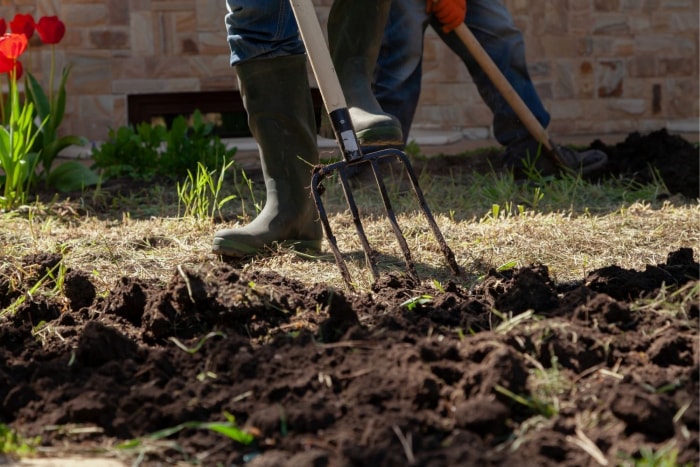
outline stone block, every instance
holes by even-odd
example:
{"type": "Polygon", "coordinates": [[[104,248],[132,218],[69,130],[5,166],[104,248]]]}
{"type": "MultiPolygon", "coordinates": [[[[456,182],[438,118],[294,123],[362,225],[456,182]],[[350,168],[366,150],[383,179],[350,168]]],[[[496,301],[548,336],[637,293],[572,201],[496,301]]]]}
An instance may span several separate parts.
{"type": "Polygon", "coordinates": [[[549,110],[553,121],[566,120],[576,120],[585,116],[583,107],[579,101],[575,99],[563,99],[552,101],[549,110]]]}
{"type": "Polygon", "coordinates": [[[570,60],[557,60],[555,66],[555,73],[554,98],[557,99],[573,99],[576,93],[576,85],[574,75],[574,71],[575,63],[570,60]]]}
{"type": "Polygon", "coordinates": [[[66,86],[67,95],[75,98],[82,94],[107,94],[111,92],[111,54],[107,51],[104,52],[86,52],[79,54],[73,54],[68,57],[72,65],[71,74],[66,86]]]}
{"type": "Polygon", "coordinates": [[[107,6],[102,2],[98,4],[66,4],[61,7],[60,17],[65,19],[67,31],[71,27],[82,27],[99,28],[109,24],[109,12],[107,6]]]}
{"type": "Polygon", "coordinates": [[[110,26],[129,26],[129,19],[130,11],[129,6],[125,4],[124,0],[105,0],[105,4],[107,9],[110,26]]]}
{"type": "Polygon", "coordinates": [[[596,12],[613,12],[621,10],[621,0],[594,0],[593,5],[594,3],[594,8],[596,12]]]}
{"type": "Polygon", "coordinates": [[[632,13],[640,12],[642,9],[644,4],[644,0],[622,0],[621,11],[625,12],[632,13]]]}
{"type": "Polygon", "coordinates": [[[227,12],[224,2],[217,0],[198,0],[194,3],[196,4],[196,27],[197,31],[206,31],[218,33],[220,35],[224,35],[224,16],[227,12]]]}
{"type": "Polygon", "coordinates": [[[629,67],[628,67],[630,76],[640,78],[657,76],[657,69],[656,64],[657,60],[656,56],[650,55],[639,55],[629,60],[629,67]]]}
{"type": "Polygon", "coordinates": [[[603,59],[598,61],[596,68],[596,78],[598,93],[598,97],[606,98],[611,97],[618,97],[622,96],[624,84],[625,72],[624,62],[620,60],[603,59]]]}
{"type": "Polygon", "coordinates": [[[130,48],[129,36],[127,31],[123,29],[109,29],[107,30],[97,30],[89,31],[88,35],[91,48],[104,50],[125,49],[130,48]]]}
{"type": "Polygon", "coordinates": [[[183,92],[196,91],[200,91],[199,82],[196,78],[179,78],[175,79],[145,79],[123,80],[116,80],[112,82],[112,93],[128,95],[131,94],[156,93],[183,92]]]}
{"type": "Polygon", "coordinates": [[[598,15],[594,17],[592,25],[592,31],[594,35],[623,36],[629,35],[631,31],[627,15],[598,15]]]}
{"type": "Polygon", "coordinates": [[[607,102],[607,109],[614,112],[620,112],[627,115],[642,115],[649,109],[646,101],[642,99],[609,99],[607,102]]]}
{"type": "Polygon", "coordinates": [[[191,12],[195,10],[195,0],[151,0],[151,7],[153,11],[189,11],[191,12]]]}
{"type": "Polygon", "coordinates": [[[131,53],[135,56],[151,56],[155,54],[156,48],[156,33],[157,27],[153,15],[150,11],[137,11],[131,13],[130,23],[131,45],[131,53]]]}
{"type": "Polygon", "coordinates": [[[662,57],[658,59],[658,76],[667,77],[690,77],[696,74],[698,69],[698,64],[697,55],[690,58],[674,58],[662,57]]]}
{"type": "Polygon", "coordinates": [[[204,56],[214,55],[218,56],[222,55],[228,58],[230,55],[230,50],[224,34],[212,32],[205,32],[198,32],[194,37],[198,51],[198,55],[206,55],[204,56]]]}

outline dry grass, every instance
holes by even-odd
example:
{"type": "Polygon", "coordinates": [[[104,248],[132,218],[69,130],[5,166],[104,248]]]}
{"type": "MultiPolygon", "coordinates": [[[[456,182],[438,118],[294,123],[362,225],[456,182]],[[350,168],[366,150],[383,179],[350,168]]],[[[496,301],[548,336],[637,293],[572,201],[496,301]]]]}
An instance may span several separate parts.
{"type": "MultiPolygon", "coordinates": [[[[421,183],[439,226],[466,274],[455,278],[447,267],[413,197],[392,194],[403,230],[423,280],[452,281],[470,285],[490,268],[510,263],[522,266],[537,263],[547,264],[554,279],[563,282],[582,280],[590,270],[613,264],[636,269],[665,261],[668,253],[679,248],[700,246],[700,204],[683,199],[653,200],[663,186],[643,187],[590,185],[577,180],[555,181],[539,189],[515,184],[505,178],[467,179],[458,176],[432,177],[423,173],[421,183]],[[537,201],[537,193],[545,194],[537,201]]],[[[170,192],[174,187],[157,187],[137,197],[113,199],[107,212],[96,216],[85,199],[38,204],[0,217],[0,259],[7,267],[23,256],[45,252],[63,253],[66,267],[91,271],[101,292],[105,294],[121,276],[148,278],[166,281],[175,273],[178,265],[194,266],[218,260],[209,251],[211,238],[220,225],[190,218],[177,218],[177,201],[170,192]]],[[[243,269],[272,270],[311,285],[319,282],[344,287],[339,272],[326,246],[323,256],[311,258],[289,251],[240,263],[243,269]]],[[[325,201],[333,228],[359,290],[367,290],[372,283],[349,213],[335,184],[329,183],[325,201]]],[[[404,271],[401,256],[388,223],[377,206],[381,198],[372,189],[357,189],[358,203],[363,212],[362,218],[371,244],[382,254],[381,271],[404,271]]],[[[229,206],[239,213],[242,206],[229,206]]]]}

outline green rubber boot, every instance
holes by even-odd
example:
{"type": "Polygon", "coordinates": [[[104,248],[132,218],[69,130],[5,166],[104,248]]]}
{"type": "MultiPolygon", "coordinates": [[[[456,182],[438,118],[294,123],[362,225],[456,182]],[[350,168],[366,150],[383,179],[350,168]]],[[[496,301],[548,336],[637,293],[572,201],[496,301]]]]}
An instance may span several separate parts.
{"type": "Polygon", "coordinates": [[[249,224],[241,228],[227,229],[216,232],[213,241],[212,253],[236,257],[244,257],[271,251],[274,246],[280,244],[302,250],[321,250],[322,230],[310,189],[312,167],[319,163],[314,112],[308,82],[305,54],[250,61],[236,66],[241,95],[247,112],[249,127],[258,144],[266,191],[266,204],[258,216],[249,224]]]}
{"type": "MultiPolygon", "coordinates": [[[[363,146],[403,146],[403,137],[400,122],[393,116],[384,112],[372,92],[372,81],[384,31],[389,14],[391,0],[335,0],[329,13],[328,26],[329,46],[334,66],[346,99],[349,111],[359,143],[363,146]]],[[[322,136],[333,138],[332,129],[330,133],[322,129],[322,136]]]]}

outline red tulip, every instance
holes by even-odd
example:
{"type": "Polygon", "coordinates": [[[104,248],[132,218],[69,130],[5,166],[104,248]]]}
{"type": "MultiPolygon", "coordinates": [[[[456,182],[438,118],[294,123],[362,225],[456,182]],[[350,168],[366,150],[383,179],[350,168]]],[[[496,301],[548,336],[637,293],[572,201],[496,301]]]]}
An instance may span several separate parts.
{"type": "Polygon", "coordinates": [[[14,79],[19,80],[23,73],[23,67],[21,62],[17,60],[10,59],[1,54],[0,55],[0,74],[5,73],[10,73],[14,68],[15,74],[14,79]]]}
{"type": "Polygon", "coordinates": [[[0,73],[6,73],[10,72],[13,68],[15,63],[15,60],[10,59],[1,54],[0,55],[0,73]]]}
{"type": "Polygon", "coordinates": [[[4,18],[0,18],[0,36],[5,34],[7,30],[7,24],[4,18]]]}
{"type": "Polygon", "coordinates": [[[35,27],[35,23],[33,17],[29,14],[23,14],[17,13],[11,22],[10,20],[10,28],[13,33],[25,35],[27,39],[31,38],[34,32],[35,27]]]}
{"type": "Polygon", "coordinates": [[[15,60],[21,56],[27,48],[28,42],[26,35],[17,33],[9,33],[0,37],[0,54],[4,55],[7,59],[15,60]]]}
{"type": "Polygon", "coordinates": [[[35,28],[43,43],[48,44],[55,44],[61,41],[65,33],[65,24],[55,16],[44,16],[35,24],[35,28]]]}

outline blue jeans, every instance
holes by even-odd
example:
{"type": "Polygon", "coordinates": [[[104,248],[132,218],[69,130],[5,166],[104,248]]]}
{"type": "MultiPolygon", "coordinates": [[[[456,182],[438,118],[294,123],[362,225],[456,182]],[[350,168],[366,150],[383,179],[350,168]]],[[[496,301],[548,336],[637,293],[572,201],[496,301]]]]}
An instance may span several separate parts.
{"type": "MultiPolygon", "coordinates": [[[[439,21],[425,13],[426,0],[393,0],[375,75],[375,93],[384,111],[396,116],[401,122],[403,133],[407,138],[415,114],[421,88],[422,56],[425,31],[429,23],[442,39],[463,61],[471,74],[480,94],[493,113],[494,137],[505,146],[518,140],[528,137],[529,133],[454,32],[443,34],[439,21]]],[[[527,70],[522,33],[515,27],[511,15],[501,0],[469,0],[465,22],[481,44],[529,108],[544,127],[548,125],[550,117],[538,96],[527,70]]]]}
{"type": "Polygon", "coordinates": [[[244,61],[259,58],[268,58],[305,53],[305,49],[300,37],[297,24],[288,0],[226,0],[228,14],[224,17],[227,31],[227,40],[231,51],[230,62],[232,66],[244,61]]]}

